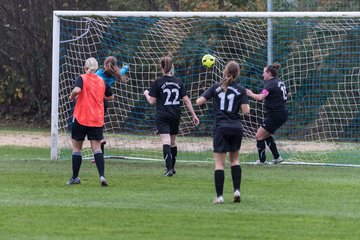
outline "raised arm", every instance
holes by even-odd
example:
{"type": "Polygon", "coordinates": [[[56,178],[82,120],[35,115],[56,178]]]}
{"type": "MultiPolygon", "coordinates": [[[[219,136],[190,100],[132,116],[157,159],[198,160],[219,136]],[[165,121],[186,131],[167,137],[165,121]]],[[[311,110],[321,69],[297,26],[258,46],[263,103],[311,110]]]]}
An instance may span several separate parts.
{"type": "Polygon", "coordinates": [[[148,102],[152,105],[154,105],[156,102],[156,98],[149,95],[149,90],[145,90],[144,93],[145,96],[148,102]]]}
{"type": "Polygon", "coordinates": [[[266,98],[267,94],[263,93],[263,92],[259,94],[257,94],[253,93],[250,89],[246,89],[246,92],[247,96],[248,96],[258,101],[262,101],[266,98]]]}

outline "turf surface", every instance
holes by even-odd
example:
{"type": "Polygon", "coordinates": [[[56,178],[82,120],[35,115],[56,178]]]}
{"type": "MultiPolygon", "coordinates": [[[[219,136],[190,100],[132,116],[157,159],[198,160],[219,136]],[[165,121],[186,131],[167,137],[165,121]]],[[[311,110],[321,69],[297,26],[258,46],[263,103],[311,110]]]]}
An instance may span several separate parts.
{"type": "Polygon", "coordinates": [[[106,188],[100,187],[95,165],[85,160],[80,171],[81,184],[74,186],[64,185],[71,173],[71,161],[29,160],[11,160],[0,157],[0,239],[182,239],[354,239],[360,239],[360,168],[293,166],[243,166],[242,199],[240,204],[232,204],[232,187],[229,166],[225,172],[225,187],[224,191],[225,205],[212,205],[215,190],[213,184],[213,166],[209,163],[197,164],[179,163],[175,177],[167,178],[162,176],[163,166],[161,162],[148,162],[121,160],[108,160],[106,164],[106,176],[110,186],[106,188]]]}

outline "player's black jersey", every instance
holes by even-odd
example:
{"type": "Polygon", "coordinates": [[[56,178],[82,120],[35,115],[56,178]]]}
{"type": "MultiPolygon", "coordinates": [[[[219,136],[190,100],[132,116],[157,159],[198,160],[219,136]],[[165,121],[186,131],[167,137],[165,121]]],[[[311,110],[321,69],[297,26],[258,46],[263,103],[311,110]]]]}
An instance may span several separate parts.
{"type": "Polygon", "coordinates": [[[265,99],[264,105],[265,109],[268,114],[280,112],[287,111],[287,106],[286,102],[287,98],[287,93],[285,84],[277,78],[274,78],[267,81],[266,82],[264,88],[264,89],[269,92],[265,99]]]}
{"type": "Polygon", "coordinates": [[[181,101],[183,97],[187,95],[185,87],[180,79],[172,76],[162,76],[154,81],[149,91],[149,95],[157,99],[156,103],[157,107],[157,119],[179,119],[181,114],[181,106],[182,102],[181,101]]]}
{"type": "Polygon", "coordinates": [[[213,98],[214,124],[214,131],[219,130],[230,134],[233,133],[238,133],[242,132],[242,128],[241,117],[239,111],[242,104],[248,104],[248,99],[245,88],[238,83],[233,83],[228,86],[226,93],[221,88],[221,83],[216,83],[201,95],[207,99],[213,98]]]}

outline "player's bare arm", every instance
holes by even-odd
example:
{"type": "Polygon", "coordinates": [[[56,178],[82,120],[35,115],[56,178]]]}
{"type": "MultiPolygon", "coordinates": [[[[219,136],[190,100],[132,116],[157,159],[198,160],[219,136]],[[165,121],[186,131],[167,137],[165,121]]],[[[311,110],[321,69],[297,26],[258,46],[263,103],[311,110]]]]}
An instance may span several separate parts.
{"type": "Polygon", "coordinates": [[[258,94],[253,93],[250,89],[246,89],[246,92],[247,96],[248,96],[258,101],[262,101],[266,98],[267,94],[262,93],[258,94]]]}
{"type": "Polygon", "coordinates": [[[105,96],[105,99],[109,101],[114,100],[114,95],[110,95],[112,96],[105,96]]]}
{"type": "Polygon", "coordinates": [[[188,109],[191,113],[193,118],[193,122],[195,126],[199,125],[199,120],[193,108],[191,101],[188,96],[184,96],[183,99],[184,102],[188,109]]]}
{"type": "Polygon", "coordinates": [[[202,96],[200,97],[196,100],[196,104],[199,106],[200,106],[206,103],[206,98],[202,96]]]}
{"type": "Polygon", "coordinates": [[[70,102],[71,101],[74,100],[81,91],[81,88],[77,87],[74,87],[74,88],[71,93],[69,97],[70,102]]]}
{"type": "Polygon", "coordinates": [[[241,104],[241,110],[244,115],[249,115],[250,113],[250,108],[249,104],[241,104]]]}
{"type": "Polygon", "coordinates": [[[149,95],[149,90],[145,90],[144,93],[145,96],[148,102],[152,105],[154,105],[156,102],[156,98],[153,97],[149,95]]]}

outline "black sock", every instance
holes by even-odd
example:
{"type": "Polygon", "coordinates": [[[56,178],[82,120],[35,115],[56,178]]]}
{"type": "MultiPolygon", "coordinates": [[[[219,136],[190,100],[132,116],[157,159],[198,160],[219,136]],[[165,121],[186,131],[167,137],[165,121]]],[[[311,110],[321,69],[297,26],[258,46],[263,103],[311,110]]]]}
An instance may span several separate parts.
{"type": "Polygon", "coordinates": [[[223,194],[224,178],[225,178],[224,174],[224,170],[215,170],[214,172],[215,186],[217,197],[222,196],[223,194]]]}
{"type": "Polygon", "coordinates": [[[174,170],[175,166],[177,153],[177,146],[173,146],[175,147],[171,147],[172,161],[172,167],[174,170]]]}
{"type": "Polygon", "coordinates": [[[166,144],[164,145],[163,146],[163,157],[165,161],[165,165],[167,170],[171,170],[173,168],[172,165],[172,161],[171,146],[166,144]]]}
{"type": "Polygon", "coordinates": [[[266,148],[265,144],[265,140],[259,140],[258,139],[257,144],[259,159],[261,162],[265,162],[266,161],[265,148],[266,148]]]}
{"type": "Polygon", "coordinates": [[[265,139],[265,140],[274,157],[274,159],[276,159],[280,156],[279,155],[276,144],[272,136],[269,137],[265,139]]]}
{"type": "Polygon", "coordinates": [[[233,165],[235,166],[231,166],[231,170],[233,185],[234,191],[237,190],[241,191],[240,190],[241,182],[242,170],[240,165],[233,165]]]}
{"type": "Polygon", "coordinates": [[[81,152],[73,152],[72,157],[72,166],[73,174],[72,178],[75,179],[77,176],[78,178],[80,168],[81,166],[82,161],[82,157],[81,152]]]}
{"type": "Polygon", "coordinates": [[[104,172],[105,166],[103,153],[101,152],[95,152],[94,155],[95,162],[99,173],[99,176],[104,176],[104,172]]]}
{"type": "Polygon", "coordinates": [[[105,155],[104,146],[105,148],[105,143],[101,143],[101,150],[104,155],[105,155]]]}

